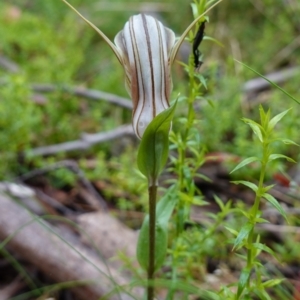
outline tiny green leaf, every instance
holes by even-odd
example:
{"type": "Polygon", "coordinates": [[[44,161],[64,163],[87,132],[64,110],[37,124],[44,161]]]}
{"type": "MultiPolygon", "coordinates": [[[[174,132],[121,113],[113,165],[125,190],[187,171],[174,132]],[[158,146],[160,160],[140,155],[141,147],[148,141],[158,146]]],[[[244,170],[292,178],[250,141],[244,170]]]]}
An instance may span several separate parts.
{"type": "Polygon", "coordinates": [[[261,290],[257,289],[254,289],[254,293],[259,297],[258,299],[268,300],[272,300],[266,291],[262,289],[261,290]]]}
{"type": "Polygon", "coordinates": [[[263,218],[255,218],[255,222],[258,223],[271,223],[269,221],[263,218]]]}
{"type": "Polygon", "coordinates": [[[267,193],[265,193],[261,196],[264,198],[274,206],[278,211],[286,220],[288,222],[287,216],[285,211],[283,210],[281,206],[275,198],[271,195],[267,193]]]}
{"type": "Polygon", "coordinates": [[[264,109],[260,103],[259,108],[260,118],[262,126],[264,127],[265,123],[269,121],[269,117],[270,115],[269,110],[266,114],[264,110],[264,109]]]}
{"type": "Polygon", "coordinates": [[[255,157],[250,157],[246,159],[239,163],[230,173],[230,174],[243,167],[246,165],[255,161],[259,161],[259,158],[255,157]]]}
{"type": "Polygon", "coordinates": [[[199,15],[198,10],[198,8],[196,4],[194,3],[191,4],[192,10],[192,11],[194,19],[199,15]]]}
{"type": "Polygon", "coordinates": [[[239,235],[238,234],[238,232],[236,230],[226,226],[223,227],[229,231],[229,232],[235,236],[239,235]]]}
{"type": "Polygon", "coordinates": [[[248,222],[241,228],[240,232],[239,232],[234,244],[233,249],[237,248],[244,240],[246,238],[247,238],[250,232],[253,228],[253,224],[252,224],[248,222]]]}
{"type": "Polygon", "coordinates": [[[285,144],[290,145],[290,144],[298,146],[300,145],[298,144],[293,141],[289,139],[278,139],[281,141],[285,144]]]}
{"type": "Polygon", "coordinates": [[[252,269],[244,268],[241,273],[238,284],[238,290],[237,294],[238,298],[238,300],[242,293],[245,288],[250,276],[251,270],[252,269]]]}
{"type": "Polygon", "coordinates": [[[137,158],[138,167],[142,174],[148,178],[148,181],[156,180],[163,168],[166,163],[168,157],[169,147],[169,133],[173,116],[175,111],[176,103],[174,105],[156,116],[151,122],[146,129],[143,135],[139,148],[137,158]]]}
{"type": "Polygon", "coordinates": [[[263,187],[263,192],[266,192],[273,188],[275,185],[276,184],[271,184],[273,185],[270,185],[263,187]]]}
{"type": "Polygon", "coordinates": [[[159,223],[165,226],[167,226],[169,220],[171,216],[177,201],[177,199],[174,194],[175,188],[175,186],[172,186],[167,192],[158,203],[156,209],[156,218],[159,223]]]}
{"type": "Polygon", "coordinates": [[[264,251],[270,254],[278,260],[279,260],[275,253],[272,249],[265,245],[261,243],[253,243],[253,245],[256,249],[264,251]]]}
{"type": "Polygon", "coordinates": [[[267,288],[275,286],[279,284],[286,279],[283,278],[281,279],[274,279],[268,280],[262,284],[264,288],[267,288]]]}
{"type": "Polygon", "coordinates": [[[214,195],[214,199],[217,203],[219,206],[222,212],[224,209],[224,203],[223,202],[218,196],[214,195]]]}
{"type": "Polygon", "coordinates": [[[239,181],[231,181],[232,183],[237,184],[242,184],[248,187],[254,191],[255,192],[257,192],[258,188],[257,185],[256,185],[253,183],[247,181],[243,181],[241,180],[239,181]]]}
{"type": "Polygon", "coordinates": [[[283,158],[290,162],[296,163],[296,161],[295,161],[291,158],[287,156],[280,154],[271,154],[269,157],[269,161],[275,160],[281,158],[283,158]]]}
{"type": "Polygon", "coordinates": [[[254,133],[259,138],[260,142],[263,142],[263,138],[261,128],[261,126],[255,122],[249,119],[244,118],[243,121],[250,126],[254,133]]]}
{"type": "Polygon", "coordinates": [[[273,117],[270,121],[268,125],[268,129],[271,130],[275,127],[275,126],[287,113],[290,109],[286,110],[283,112],[273,117]]]}

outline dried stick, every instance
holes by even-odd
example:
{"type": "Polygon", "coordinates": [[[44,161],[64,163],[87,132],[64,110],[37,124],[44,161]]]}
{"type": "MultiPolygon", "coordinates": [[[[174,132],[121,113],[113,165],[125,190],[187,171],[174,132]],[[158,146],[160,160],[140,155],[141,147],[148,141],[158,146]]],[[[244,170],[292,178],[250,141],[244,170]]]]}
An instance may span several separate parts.
{"type": "Polygon", "coordinates": [[[28,157],[42,156],[47,155],[51,155],[56,154],[62,152],[66,152],[78,150],[85,150],[89,148],[95,144],[97,144],[120,138],[127,135],[134,136],[134,135],[131,123],[126,125],[123,125],[115,129],[106,132],[94,134],[82,134],[81,139],[79,140],[72,141],[54,145],[40,147],[28,150],[24,154],[28,157]]]}
{"type": "Polygon", "coordinates": [[[1,67],[6,70],[12,73],[16,73],[20,70],[18,65],[17,64],[6,57],[2,55],[0,55],[0,67],[1,67]]]}
{"type": "Polygon", "coordinates": [[[106,202],[102,197],[96,190],[89,180],[86,177],[84,173],[79,167],[76,161],[70,160],[63,160],[56,163],[50,165],[43,168],[36,169],[32,171],[26,173],[15,179],[18,181],[25,181],[31,178],[45,174],[50,172],[51,171],[61,168],[66,168],[75,173],[81,182],[90,193],[97,199],[100,204],[102,208],[102,209],[107,210],[107,206],[106,202]]]}
{"type": "Polygon", "coordinates": [[[97,90],[91,89],[82,88],[74,87],[61,86],[52,84],[32,84],[31,87],[33,91],[41,93],[45,93],[52,92],[60,90],[71,94],[80,97],[82,97],[93,100],[103,100],[112,104],[114,104],[131,110],[133,106],[131,100],[112,94],[97,90]]]}

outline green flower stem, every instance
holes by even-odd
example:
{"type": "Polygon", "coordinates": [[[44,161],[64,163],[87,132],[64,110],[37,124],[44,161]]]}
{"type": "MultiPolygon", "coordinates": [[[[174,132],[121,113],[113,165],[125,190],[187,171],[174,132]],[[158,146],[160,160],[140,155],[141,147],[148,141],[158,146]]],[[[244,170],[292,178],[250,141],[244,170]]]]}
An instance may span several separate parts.
{"type": "MultiPolygon", "coordinates": [[[[147,295],[147,299],[149,300],[153,300],[154,298],[154,283],[155,261],[155,235],[156,213],[156,207],[157,189],[157,185],[153,184],[154,185],[150,185],[148,190],[149,194],[149,257],[148,278],[148,282],[152,284],[148,284],[147,295]]],[[[155,179],[154,182],[156,181],[155,179]]]]}
{"type": "MultiPolygon", "coordinates": [[[[189,61],[189,87],[190,91],[189,92],[187,120],[186,127],[184,132],[181,136],[181,142],[179,148],[179,157],[178,161],[179,165],[179,189],[181,192],[185,192],[184,171],[186,154],[188,138],[189,133],[194,123],[195,116],[194,109],[194,103],[196,96],[196,92],[194,72],[193,59],[191,54],[189,61]]],[[[184,228],[184,221],[189,217],[190,206],[186,203],[179,197],[178,209],[177,214],[177,238],[181,234],[184,228]]]]}
{"type": "Polygon", "coordinates": [[[170,287],[167,295],[166,300],[172,300],[174,296],[176,287],[177,275],[177,257],[173,257],[172,266],[172,283],[171,287],[170,287]]]}
{"type": "MultiPolygon", "coordinates": [[[[264,192],[264,180],[266,172],[267,163],[269,158],[269,148],[268,143],[264,142],[262,144],[263,152],[263,156],[261,162],[261,169],[258,187],[256,194],[254,203],[251,209],[250,221],[253,223],[253,227],[249,234],[247,241],[247,269],[252,269],[254,265],[253,260],[254,256],[253,254],[253,250],[255,250],[252,245],[253,244],[254,236],[254,230],[256,223],[256,219],[259,209],[260,202],[261,200],[261,196],[264,192]]],[[[250,276],[249,279],[247,283],[247,287],[250,288],[250,276]]]]}

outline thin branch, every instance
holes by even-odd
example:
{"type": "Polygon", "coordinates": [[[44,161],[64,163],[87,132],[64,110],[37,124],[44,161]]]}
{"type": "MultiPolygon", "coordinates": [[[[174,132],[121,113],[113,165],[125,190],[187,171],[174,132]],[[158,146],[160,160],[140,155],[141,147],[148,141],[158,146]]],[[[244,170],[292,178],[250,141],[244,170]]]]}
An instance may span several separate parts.
{"type": "Polygon", "coordinates": [[[100,204],[102,209],[106,211],[107,210],[107,206],[106,202],[102,197],[96,190],[92,184],[86,177],[83,171],[81,170],[76,161],[70,160],[65,160],[58,162],[45,167],[44,168],[36,169],[32,171],[22,175],[15,179],[17,181],[25,181],[31,178],[39,176],[61,168],[66,168],[76,174],[79,179],[81,182],[89,192],[91,194],[97,199],[100,204]]]}
{"type": "Polygon", "coordinates": [[[6,70],[12,73],[18,73],[16,72],[20,71],[19,66],[15,63],[6,57],[2,55],[0,55],[0,67],[1,67],[6,70]]]}
{"type": "Polygon", "coordinates": [[[28,150],[24,153],[26,157],[33,157],[38,156],[53,155],[62,152],[68,152],[78,150],[86,150],[92,146],[101,143],[109,141],[120,138],[124,136],[134,136],[134,134],[131,123],[126,125],[123,125],[115,129],[105,132],[94,134],[87,134],[85,133],[81,135],[81,139],[79,140],[72,141],[54,145],[40,147],[28,150]]]}
{"type": "Polygon", "coordinates": [[[104,92],[98,90],[82,88],[74,87],[70,87],[58,85],[50,84],[32,84],[31,87],[33,91],[41,93],[48,93],[61,90],[62,91],[66,92],[79,97],[83,97],[92,100],[105,100],[105,101],[131,110],[133,107],[132,103],[130,99],[125,98],[112,94],[104,92]]]}
{"type": "Polygon", "coordinates": [[[270,232],[277,234],[293,233],[298,235],[300,232],[300,228],[296,226],[281,225],[269,224],[259,224],[258,226],[257,224],[257,229],[261,231],[265,231],[270,232]]]}

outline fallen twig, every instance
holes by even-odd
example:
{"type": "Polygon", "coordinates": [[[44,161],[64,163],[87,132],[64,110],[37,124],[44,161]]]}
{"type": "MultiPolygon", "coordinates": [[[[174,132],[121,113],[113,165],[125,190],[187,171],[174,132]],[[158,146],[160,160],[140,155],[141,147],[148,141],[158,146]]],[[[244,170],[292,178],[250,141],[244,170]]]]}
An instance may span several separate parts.
{"type": "Polygon", "coordinates": [[[116,139],[127,135],[134,136],[134,134],[131,123],[126,125],[123,125],[115,129],[105,132],[94,134],[87,134],[85,133],[81,135],[81,139],[79,140],[72,141],[54,145],[40,147],[28,150],[24,153],[26,157],[33,157],[38,156],[51,155],[56,154],[62,152],[66,152],[78,150],[85,150],[96,144],[116,139]]]}
{"type": "Polygon", "coordinates": [[[39,93],[43,93],[52,92],[60,90],[77,96],[82,97],[93,100],[105,100],[105,101],[128,109],[132,109],[133,107],[131,100],[112,94],[104,92],[98,90],[90,89],[75,87],[70,87],[51,84],[32,84],[31,86],[32,90],[39,93]]]}
{"type": "Polygon", "coordinates": [[[287,233],[298,234],[296,235],[300,234],[300,227],[294,226],[284,225],[266,224],[259,224],[258,226],[257,224],[257,229],[261,231],[265,231],[270,232],[277,234],[285,234],[287,233]]]}
{"type": "Polygon", "coordinates": [[[0,55],[0,66],[4,69],[12,73],[17,73],[19,70],[19,66],[15,63],[6,57],[2,55],[0,55]]]}
{"type": "Polygon", "coordinates": [[[102,209],[106,210],[107,206],[105,201],[102,197],[96,190],[89,180],[88,180],[83,172],[79,167],[76,161],[70,160],[63,160],[45,167],[33,170],[22,175],[15,179],[15,180],[20,181],[25,181],[31,178],[45,174],[50,172],[51,171],[62,168],[66,168],[75,173],[81,182],[89,192],[89,193],[97,199],[99,204],[102,209]]]}

